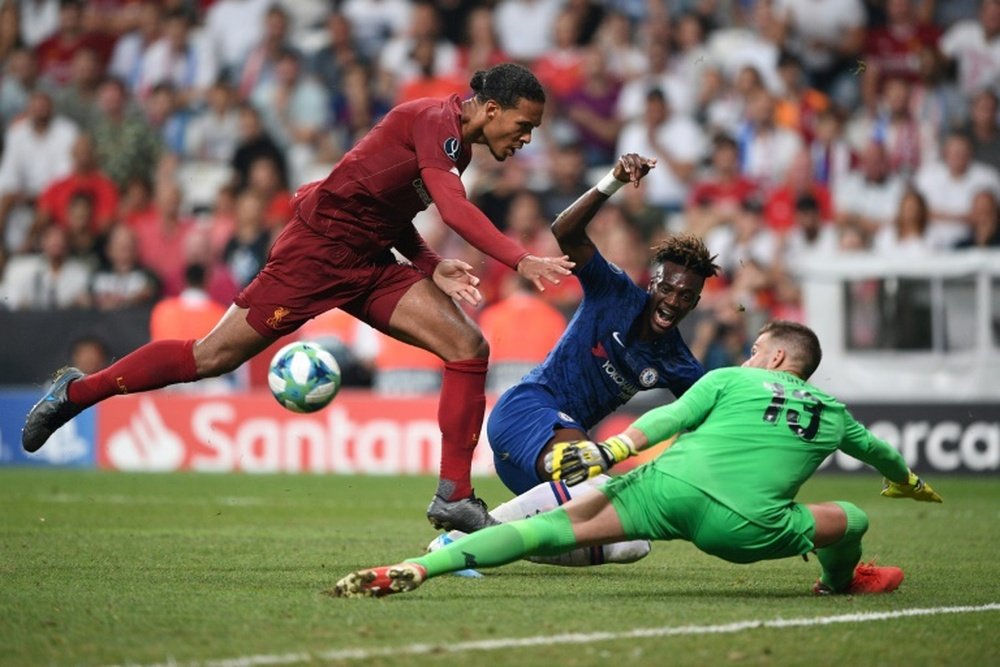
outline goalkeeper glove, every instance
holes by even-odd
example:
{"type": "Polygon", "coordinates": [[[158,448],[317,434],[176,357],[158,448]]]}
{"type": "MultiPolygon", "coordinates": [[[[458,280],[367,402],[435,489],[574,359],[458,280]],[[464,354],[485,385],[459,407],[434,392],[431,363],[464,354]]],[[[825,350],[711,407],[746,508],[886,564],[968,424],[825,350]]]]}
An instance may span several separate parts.
{"type": "Polygon", "coordinates": [[[584,441],[563,442],[555,444],[552,451],[545,455],[545,469],[554,481],[562,480],[570,487],[605,472],[615,464],[635,454],[636,450],[634,443],[623,434],[618,436],[614,436],[602,442],[584,441]]]}
{"type": "Polygon", "coordinates": [[[881,495],[890,498],[911,498],[918,501],[943,503],[941,496],[914,473],[910,470],[908,479],[905,484],[897,483],[884,478],[881,495]]]}

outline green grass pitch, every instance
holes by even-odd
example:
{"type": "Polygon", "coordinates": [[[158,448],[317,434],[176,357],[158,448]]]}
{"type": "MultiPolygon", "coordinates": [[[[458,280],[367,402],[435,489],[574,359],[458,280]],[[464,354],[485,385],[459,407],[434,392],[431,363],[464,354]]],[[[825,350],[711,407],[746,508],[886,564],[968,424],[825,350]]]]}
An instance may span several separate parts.
{"type": "MultiPolygon", "coordinates": [[[[907,577],[898,593],[874,597],[815,598],[808,591],[818,572],[817,562],[792,559],[740,567],[716,560],[683,543],[659,543],[648,558],[634,565],[569,570],[520,562],[473,580],[444,575],[412,593],[382,600],[340,600],[323,594],[343,573],[360,567],[388,563],[419,553],[434,534],[422,515],[434,487],[433,479],[318,476],[161,475],[0,469],[0,665],[223,665],[306,664],[391,665],[756,665],[996,665],[1000,657],[1000,610],[943,614],[788,628],[751,628],[725,633],[622,637],[629,629],[717,626],[744,621],[805,618],[1000,603],[1000,484],[996,478],[933,477],[932,482],[945,498],[943,506],[880,498],[877,476],[819,476],[804,488],[799,500],[851,499],[870,514],[871,523],[865,554],[904,568],[907,577]],[[543,638],[571,633],[613,633],[574,644],[549,642],[543,638]],[[510,645],[523,638],[542,638],[529,646],[510,645]],[[468,643],[496,639],[498,649],[468,643]]],[[[478,480],[478,492],[493,506],[508,497],[497,480],[478,480]]]]}

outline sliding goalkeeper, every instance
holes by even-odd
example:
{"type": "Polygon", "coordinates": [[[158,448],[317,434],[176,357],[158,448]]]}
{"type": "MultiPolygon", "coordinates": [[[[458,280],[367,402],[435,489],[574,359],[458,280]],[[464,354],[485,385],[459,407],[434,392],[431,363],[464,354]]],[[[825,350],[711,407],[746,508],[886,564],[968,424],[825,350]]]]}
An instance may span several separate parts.
{"type": "Polygon", "coordinates": [[[868,527],[867,515],[852,503],[840,501],[806,505],[793,502],[798,490],[825,458],[838,449],[876,468],[885,478],[882,496],[941,502],[937,493],[910,471],[901,455],[854,420],[842,403],[806,382],[819,364],[822,354],[816,334],[800,324],[777,321],[763,327],[744,366],[717,370],[707,374],[674,403],[647,412],[622,433],[603,442],[560,442],[546,458],[546,472],[572,485],[602,473],[639,450],[685,431],[674,445],[653,461],[608,482],[597,492],[535,517],[483,529],[434,552],[398,564],[353,572],[338,581],[333,592],[342,597],[380,596],[412,590],[429,578],[461,569],[499,566],[531,555],[550,556],[579,547],[636,539],[690,541],[702,551],[734,563],[749,563],[816,552],[822,571],[812,591],[819,594],[885,593],[896,589],[904,578],[901,568],[861,564],[861,540],[868,527]]]}

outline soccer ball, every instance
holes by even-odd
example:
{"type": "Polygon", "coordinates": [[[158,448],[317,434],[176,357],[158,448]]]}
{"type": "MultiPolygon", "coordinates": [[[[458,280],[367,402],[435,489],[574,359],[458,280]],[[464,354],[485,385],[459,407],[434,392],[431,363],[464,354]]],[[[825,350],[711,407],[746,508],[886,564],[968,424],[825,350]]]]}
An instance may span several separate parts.
{"type": "Polygon", "coordinates": [[[279,403],[289,410],[300,413],[311,413],[328,405],[339,391],[342,379],[339,366],[335,358],[321,346],[310,342],[293,342],[281,348],[274,356],[269,366],[268,381],[271,392],[279,403]]]}

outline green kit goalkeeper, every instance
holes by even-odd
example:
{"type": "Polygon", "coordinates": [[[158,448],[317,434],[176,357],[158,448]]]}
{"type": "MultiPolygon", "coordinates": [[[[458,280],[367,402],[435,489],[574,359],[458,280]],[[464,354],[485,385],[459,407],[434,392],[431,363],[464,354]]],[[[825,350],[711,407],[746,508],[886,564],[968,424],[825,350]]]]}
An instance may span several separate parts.
{"type": "Polygon", "coordinates": [[[731,562],[746,563],[816,553],[823,572],[812,590],[819,594],[885,593],[897,589],[903,578],[902,569],[861,564],[861,540],[868,528],[867,515],[852,503],[841,501],[805,505],[793,501],[800,487],[830,454],[839,450],[874,467],[885,477],[882,496],[941,502],[940,496],[909,469],[900,453],[856,422],[841,402],[806,382],[819,364],[822,354],[816,334],[801,324],[777,321],[763,327],[744,366],[709,372],[674,403],[647,412],[622,433],[603,442],[582,441],[557,444],[546,460],[547,472],[571,485],[602,473],[639,450],[682,432],[676,443],[655,460],[609,482],[596,493],[534,517],[481,530],[435,552],[397,564],[353,572],[335,584],[335,596],[380,596],[414,589],[428,578],[462,569],[499,566],[528,556],[558,554],[578,547],[637,539],[690,541],[702,551],[731,562]]]}

